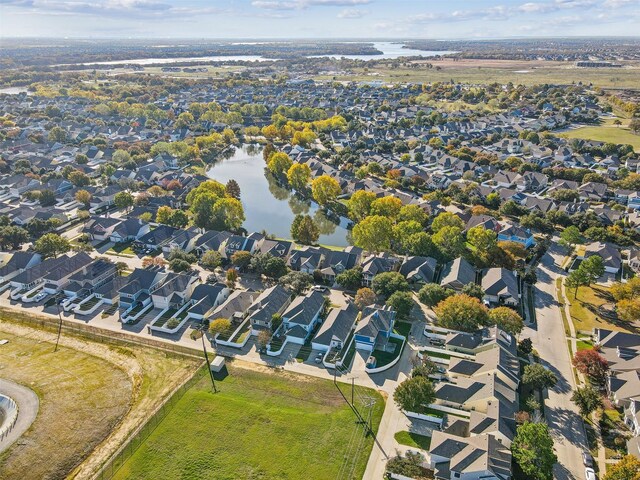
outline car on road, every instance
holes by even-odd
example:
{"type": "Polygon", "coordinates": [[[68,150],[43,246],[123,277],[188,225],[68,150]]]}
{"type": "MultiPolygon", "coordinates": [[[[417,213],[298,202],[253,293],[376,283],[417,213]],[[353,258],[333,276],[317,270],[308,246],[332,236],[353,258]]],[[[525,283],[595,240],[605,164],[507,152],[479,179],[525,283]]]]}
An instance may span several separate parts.
{"type": "Polygon", "coordinates": [[[582,453],[582,457],[583,463],[585,467],[593,468],[594,463],[593,462],[593,458],[590,453],[586,451],[582,453]]]}
{"type": "Polygon", "coordinates": [[[585,476],[586,480],[597,480],[597,477],[593,468],[586,468],[585,471],[585,476]]]}

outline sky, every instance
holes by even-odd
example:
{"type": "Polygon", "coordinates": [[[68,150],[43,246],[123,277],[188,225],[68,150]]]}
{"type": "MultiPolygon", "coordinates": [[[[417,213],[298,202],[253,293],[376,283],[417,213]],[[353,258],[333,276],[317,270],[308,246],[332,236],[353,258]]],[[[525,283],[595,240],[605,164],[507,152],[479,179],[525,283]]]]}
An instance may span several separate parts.
{"type": "Polygon", "coordinates": [[[415,38],[448,39],[565,36],[640,36],[640,0],[291,0],[0,0],[0,37],[73,37],[263,39],[274,38],[415,38]]]}

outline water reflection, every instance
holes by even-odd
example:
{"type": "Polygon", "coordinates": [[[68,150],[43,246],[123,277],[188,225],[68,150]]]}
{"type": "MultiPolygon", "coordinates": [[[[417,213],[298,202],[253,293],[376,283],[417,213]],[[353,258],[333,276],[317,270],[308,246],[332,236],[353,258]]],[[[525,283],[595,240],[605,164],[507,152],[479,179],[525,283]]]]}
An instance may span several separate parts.
{"type": "Polygon", "coordinates": [[[219,161],[207,171],[209,177],[225,183],[230,179],[235,179],[240,186],[246,219],[243,226],[248,232],[265,230],[279,238],[290,238],[290,226],[297,214],[310,214],[317,224],[320,234],[319,242],[326,245],[345,246],[351,244],[348,240],[347,219],[328,218],[318,205],[295,194],[278,184],[275,178],[265,171],[265,164],[260,147],[255,145],[244,145],[244,146],[221,155],[219,161]]]}

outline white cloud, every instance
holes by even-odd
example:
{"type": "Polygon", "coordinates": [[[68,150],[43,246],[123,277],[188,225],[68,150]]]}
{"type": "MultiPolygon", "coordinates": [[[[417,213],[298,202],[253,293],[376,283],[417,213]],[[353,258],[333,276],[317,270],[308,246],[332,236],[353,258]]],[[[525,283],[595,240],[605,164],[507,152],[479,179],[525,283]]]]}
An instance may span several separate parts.
{"type": "Polygon", "coordinates": [[[367,14],[368,12],[360,9],[356,9],[350,8],[352,9],[345,9],[338,13],[337,16],[338,18],[347,19],[356,19],[361,18],[367,14]]]}
{"type": "Polygon", "coordinates": [[[263,9],[280,10],[301,10],[317,6],[346,7],[370,4],[373,0],[254,0],[251,4],[252,6],[263,9]]]}

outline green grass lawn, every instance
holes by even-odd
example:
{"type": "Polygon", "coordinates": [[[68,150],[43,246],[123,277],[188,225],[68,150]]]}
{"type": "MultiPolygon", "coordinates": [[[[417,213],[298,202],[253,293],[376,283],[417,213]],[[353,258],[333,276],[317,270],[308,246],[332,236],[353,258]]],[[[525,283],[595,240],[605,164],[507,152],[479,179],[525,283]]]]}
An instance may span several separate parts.
{"type": "Polygon", "coordinates": [[[576,331],[591,331],[595,328],[602,328],[629,332],[630,325],[622,321],[617,321],[613,322],[597,313],[597,307],[607,303],[612,303],[614,300],[610,297],[608,288],[600,286],[593,285],[591,286],[582,286],[578,288],[576,296],[575,289],[566,289],[567,296],[570,303],[570,315],[575,327],[576,331]]]}
{"type": "Polygon", "coordinates": [[[403,445],[428,451],[430,446],[431,440],[430,436],[421,435],[416,433],[405,431],[399,431],[394,436],[395,440],[402,445],[403,445]]]}
{"type": "MultiPolygon", "coordinates": [[[[236,479],[335,479],[344,461],[356,455],[353,479],[362,478],[374,438],[366,437],[363,448],[357,452],[347,447],[352,434],[361,435],[362,427],[356,424],[354,415],[333,384],[329,381],[278,371],[260,372],[229,366],[229,376],[218,382],[219,393],[213,395],[206,375],[184,395],[149,437],[115,475],[117,479],[149,479],[170,478],[231,480],[236,479]]],[[[370,390],[368,394],[377,400],[372,417],[375,430],[379,425],[385,403],[378,393],[370,390]]]]}
{"type": "Polygon", "coordinates": [[[425,351],[427,350],[420,352],[424,355],[426,355],[431,357],[435,357],[445,359],[450,359],[451,355],[444,353],[435,352],[431,351],[425,351]]]}
{"type": "Polygon", "coordinates": [[[391,337],[388,343],[395,345],[395,349],[391,352],[384,351],[380,350],[375,350],[370,354],[376,358],[376,368],[378,368],[387,365],[401,355],[403,347],[403,341],[399,339],[391,337]]]}
{"type": "Polygon", "coordinates": [[[627,127],[630,120],[620,119],[623,125],[617,126],[613,124],[614,119],[607,119],[600,125],[583,127],[561,133],[561,136],[565,138],[575,138],[599,141],[618,144],[629,144],[633,146],[636,152],[640,152],[640,136],[633,133],[627,127]]]}
{"type": "Polygon", "coordinates": [[[412,323],[399,321],[395,323],[394,329],[394,333],[401,335],[407,338],[408,338],[410,332],[412,327],[412,323]]]}

